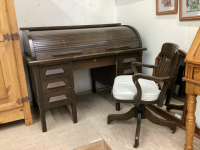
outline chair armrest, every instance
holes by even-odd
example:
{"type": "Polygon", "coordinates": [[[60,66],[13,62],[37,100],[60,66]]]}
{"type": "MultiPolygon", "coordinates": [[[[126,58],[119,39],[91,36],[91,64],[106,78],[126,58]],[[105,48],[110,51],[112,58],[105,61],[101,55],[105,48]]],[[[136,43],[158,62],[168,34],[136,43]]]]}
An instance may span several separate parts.
{"type": "Polygon", "coordinates": [[[133,75],[133,80],[134,82],[140,78],[150,80],[157,82],[169,82],[170,81],[170,77],[169,76],[165,77],[157,77],[144,74],[140,73],[137,73],[133,75]]]}
{"type": "Polygon", "coordinates": [[[158,102],[157,105],[160,107],[164,106],[163,105],[163,103],[165,95],[166,92],[170,81],[170,77],[169,76],[165,77],[159,77],[151,76],[140,73],[137,73],[133,75],[132,78],[135,85],[137,89],[137,94],[134,99],[134,100],[136,103],[136,105],[139,105],[141,100],[142,94],[141,86],[140,85],[138,81],[139,78],[150,80],[158,82],[164,82],[164,84],[159,95],[158,100],[157,98],[158,102]]]}
{"type": "Polygon", "coordinates": [[[154,65],[144,64],[140,62],[132,62],[132,64],[131,65],[134,72],[134,73],[138,73],[137,68],[136,70],[136,66],[139,66],[151,68],[157,68],[157,65],[154,65]]]}

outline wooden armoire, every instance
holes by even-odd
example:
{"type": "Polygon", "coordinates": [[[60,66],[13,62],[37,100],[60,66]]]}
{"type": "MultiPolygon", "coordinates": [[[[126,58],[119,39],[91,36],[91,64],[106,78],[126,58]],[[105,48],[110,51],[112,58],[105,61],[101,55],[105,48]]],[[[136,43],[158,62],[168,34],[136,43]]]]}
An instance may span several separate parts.
{"type": "Polygon", "coordinates": [[[0,124],[22,119],[25,119],[25,125],[32,125],[32,118],[29,101],[26,82],[21,50],[18,30],[15,11],[14,2],[13,0],[0,0],[0,124]]]}

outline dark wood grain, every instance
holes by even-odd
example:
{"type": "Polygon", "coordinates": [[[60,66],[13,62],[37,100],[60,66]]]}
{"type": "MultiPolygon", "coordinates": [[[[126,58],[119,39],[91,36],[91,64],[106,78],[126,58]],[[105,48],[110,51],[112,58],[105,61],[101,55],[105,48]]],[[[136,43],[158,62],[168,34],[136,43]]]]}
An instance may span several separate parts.
{"type": "Polygon", "coordinates": [[[33,69],[34,74],[35,84],[37,95],[37,99],[39,106],[40,115],[41,119],[42,129],[43,132],[47,132],[46,120],[45,113],[45,107],[43,102],[42,89],[41,83],[40,81],[39,68],[38,66],[34,66],[33,69]]]}
{"type": "Polygon", "coordinates": [[[36,31],[51,30],[57,30],[70,29],[74,29],[87,28],[91,28],[106,27],[110,27],[119,26],[122,24],[120,23],[116,23],[114,24],[104,24],[88,25],[84,25],[68,26],[55,26],[51,27],[53,26],[49,27],[28,27],[20,28],[20,30],[25,30],[36,31]]]}
{"type": "Polygon", "coordinates": [[[71,89],[70,83],[70,79],[68,78],[57,78],[50,80],[42,81],[42,89],[43,93],[52,92],[65,89],[71,89]]]}
{"type": "Polygon", "coordinates": [[[131,110],[124,114],[117,115],[113,114],[112,116],[112,114],[108,115],[107,119],[107,123],[109,124],[115,120],[128,120],[134,117],[135,117],[136,113],[135,115],[136,109],[137,108],[132,108],[131,110]]]}
{"type": "Polygon", "coordinates": [[[69,66],[66,62],[66,64],[56,65],[51,65],[43,66],[39,68],[40,72],[41,81],[42,80],[48,80],[57,78],[68,77],[69,75],[69,66]]]}
{"type": "MultiPolygon", "coordinates": [[[[170,104],[171,95],[170,92],[174,92],[175,89],[172,89],[172,87],[175,87],[175,84],[180,85],[180,90],[179,88],[178,95],[186,96],[185,95],[185,81],[182,81],[182,77],[184,76],[183,72],[185,71],[185,65],[184,60],[187,54],[187,53],[182,50],[179,49],[178,51],[180,55],[179,54],[179,59],[177,67],[173,75],[175,79],[171,80],[170,85],[167,90],[171,89],[171,90],[167,92],[167,96],[165,105],[167,106],[166,108],[167,110],[174,109],[182,110],[183,111],[182,118],[181,120],[171,115],[165,111],[161,110],[160,108],[153,105],[147,105],[147,107],[164,118],[171,121],[176,122],[179,127],[185,130],[185,125],[187,110],[187,105],[185,105],[186,103],[187,98],[185,98],[185,102],[184,105],[176,105],[170,104]]],[[[196,125],[195,130],[195,136],[200,139],[200,131],[198,127],[196,125]]],[[[160,54],[159,54],[155,61],[155,65],[156,63],[157,65],[160,58],[160,54]]],[[[199,83],[194,80],[190,80],[186,79],[186,81],[192,81],[192,83],[199,83]]],[[[153,75],[155,75],[155,71],[154,69],[153,75]]]]}
{"type": "Polygon", "coordinates": [[[44,60],[51,59],[55,57],[66,57],[66,55],[72,56],[77,55],[77,56],[95,53],[100,53],[110,51],[117,51],[130,49],[141,48],[141,40],[140,36],[135,28],[114,24],[116,25],[110,25],[94,26],[94,28],[91,26],[87,26],[80,28],[70,28],[70,30],[64,29],[61,30],[61,27],[53,27],[48,30],[44,30],[47,28],[40,28],[39,31],[27,29],[27,30],[23,29],[23,35],[26,37],[24,38],[27,42],[28,40],[32,41],[32,47],[26,46],[25,53],[34,60],[44,60]],[[34,50],[34,57],[30,56],[34,50]]]}
{"type": "Polygon", "coordinates": [[[69,62],[69,66],[70,70],[69,69],[70,81],[70,85],[72,88],[71,96],[72,100],[71,106],[72,110],[72,115],[73,123],[77,123],[78,122],[77,117],[76,101],[75,96],[75,90],[74,83],[73,68],[73,62],[69,62]]]}
{"type": "Polygon", "coordinates": [[[72,101],[71,95],[71,91],[70,89],[68,90],[60,90],[56,92],[52,92],[44,93],[43,96],[45,108],[52,108],[61,106],[66,105],[72,101]],[[67,98],[62,98],[65,96],[67,98]]]}
{"type": "Polygon", "coordinates": [[[116,61],[115,63],[115,56],[112,56],[108,57],[104,57],[92,59],[90,59],[75,61],[73,63],[73,69],[74,71],[78,70],[82,70],[86,69],[95,68],[106,66],[108,66],[115,65],[116,61]]]}
{"type": "MultiPolygon", "coordinates": [[[[30,66],[30,75],[32,76],[33,73],[32,68],[37,67],[39,78],[35,79],[31,77],[32,89],[40,107],[43,106],[43,109],[57,107],[71,103],[72,111],[72,119],[75,124],[77,121],[77,116],[75,94],[73,71],[92,68],[91,74],[92,80],[92,91],[96,92],[95,82],[97,81],[111,88],[113,86],[114,78],[118,75],[123,74],[127,69],[131,69],[130,64],[132,60],[142,62],[142,52],[147,48],[143,48],[141,38],[138,32],[134,27],[128,26],[123,26],[120,24],[104,24],[102,25],[69,26],[65,27],[45,27],[23,28],[21,29],[23,33],[25,51],[24,56],[28,65],[30,66]],[[36,81],[40,83],[40,88],[37,88],[36,81]],[[35,92],[36,88],[40,92],[35,92]]],[[[40,116],[44,119],[45,114],[43,112],[40,116]]],[[[141,73],[141,67],[139,66],[138,68],[141,73]]]]}

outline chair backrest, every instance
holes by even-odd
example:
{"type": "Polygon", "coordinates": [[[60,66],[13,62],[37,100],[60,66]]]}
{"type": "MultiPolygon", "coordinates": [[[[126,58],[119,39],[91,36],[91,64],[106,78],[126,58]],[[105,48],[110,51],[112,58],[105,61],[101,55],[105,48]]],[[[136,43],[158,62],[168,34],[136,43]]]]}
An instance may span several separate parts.
{"type": "MultiPolygon", "coordinates": [[[[170,102],[172,94],[169,93],[174,93],[176,88],[176,85],[179,85],[178,95],[185,95],[185,81],[182,81],[182,77],[184,77],[185,64],[184,60],[187,54],[187,53],[182,50],[179,49],[178,51],[179,53],[179,57],[178,62],[172,75],[172,77],[170,81],[170,84],[168,88],[167,95],[165,103],[165,105],[168,105],[170,102]]],[[[158,61],[160,60],[160,54],[162,53],[159,53],[159,54],[155,60],[155,65],[158,65],[158,61]]],[[[153,76],[155,76],[155,68],[153,71],[153,76]]]]}
{"type": "Polygon", "coordinates": [[[170,43],[164,43],[161,50],[159,62],[158,60],[158,66],[155,71],[155,76],[160,77],[164,77],[169,76],[171,77],[174,70],[178,62],[179,53],[178,52],[178,47],[180,47],[176,44],[170,43]]]}

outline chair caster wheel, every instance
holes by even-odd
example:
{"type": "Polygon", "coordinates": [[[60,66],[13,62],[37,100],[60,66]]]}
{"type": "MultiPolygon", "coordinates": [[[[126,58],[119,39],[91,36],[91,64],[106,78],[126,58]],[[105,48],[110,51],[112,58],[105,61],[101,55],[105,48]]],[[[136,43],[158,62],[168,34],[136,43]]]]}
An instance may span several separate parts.
{"type": "Polygon", "coordinates": [[[174,134],[175,132],[175,130],[172,130],[171,133],[174,134]]]}
{"type": "Polygon", "coordinates": [[[107,124],[110,124],[110,122],[107,122],[107,124]]]}

